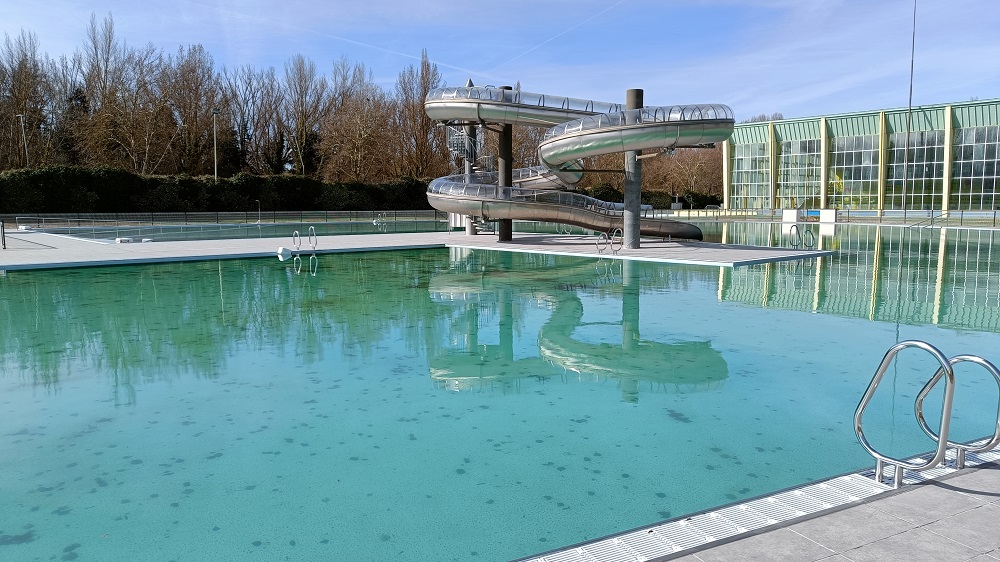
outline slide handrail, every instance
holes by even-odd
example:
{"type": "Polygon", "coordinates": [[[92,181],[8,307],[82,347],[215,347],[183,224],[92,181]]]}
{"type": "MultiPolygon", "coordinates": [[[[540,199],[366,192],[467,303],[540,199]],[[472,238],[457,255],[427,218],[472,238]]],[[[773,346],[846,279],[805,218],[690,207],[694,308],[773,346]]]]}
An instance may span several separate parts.
{"type": "Polygon", "coordinates": [[[505,90],[490,86],[482,87],[452,87],[438,88],[430,91],[425,98],[425,104],[441,100],[448,101],[471,100],[486,101],[515,105],[521,105],[563,110],[593,113],[609,113],[623,110],[625,106],[621,104],[527,92],[516,90],[505,90]]]}
{"type": "Polygon", "coordinates": [[[673,123],[703,121],[720,121],[727,122],[734,121],[733,112],[729,107],[721,104],[696,104],[698,105],[653,106],[630,110],[589,116],[566,122],[551,128],[545,133],[542,140],[547,140],[565,135],[610,128],[629,127],[646,124],[673,123]]]}
{"type": "MultiPolygon", "coordinates": [[[[621,216],[624,212],[624,204],[605,201],[574,192],[562,190],[546,190],[509,187],[500,187],[495,184],[496,173],[479,173],[468,175],[464,174],[439,178],[431,181],[428,187],[428,193],[443,195],[466,197],[487,200],[554,204],[582,209],[609,216],[621,216]]],[[[652,205],[640,205],[642,215],[652,217],[653,209],[652,205]]]]}

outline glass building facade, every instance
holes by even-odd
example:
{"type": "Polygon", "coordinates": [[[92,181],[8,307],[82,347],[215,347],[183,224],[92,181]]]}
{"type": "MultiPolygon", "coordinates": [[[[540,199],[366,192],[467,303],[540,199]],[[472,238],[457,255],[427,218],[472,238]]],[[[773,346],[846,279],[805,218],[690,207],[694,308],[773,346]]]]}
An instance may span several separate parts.
{"type": "Polygon", "coordinates": [[[740,202],[740,208],[760,208],[768,206],[770,202],[770,156],[765,143],[748,143],[734,147],[733,170],[734,199],[740,202]]]}
{"type": "Polygon", "coordinates": [[[1000,100],[988,100],[849,114],[790,120],[737,124],[731,139],[725,144],[724,205],[731,209],[805,209],[962,211],[1000,210],[1000,199],[997,195],[1000,153],[1000,100]]]}
{"type": "Polygon", "coordinates": [[[862,208],[866,209],[877,208],[878,202],[878,173],[879,151],[878,139],[876,135],[855,135],[836,138],[832,144],[830,155],[830,181],[827,205],[831,208],[862,208]]]}

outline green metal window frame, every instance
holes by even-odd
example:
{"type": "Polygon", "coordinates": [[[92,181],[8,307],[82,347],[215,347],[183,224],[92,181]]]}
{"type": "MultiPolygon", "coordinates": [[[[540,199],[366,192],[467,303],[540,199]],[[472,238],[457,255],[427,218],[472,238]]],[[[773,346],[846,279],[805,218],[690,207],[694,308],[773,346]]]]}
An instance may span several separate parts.
{"type": "Polygon", "coordinates": [[[821,176],[821,139],[782,141],[779,148],[777,195],[777,208],[795,208],[803,206],[810,208],[818,208],[820,204],[821,176]]]}
{"type": "Polygon", "coordinates": [[[956,210],[993,210],[1000,209],[1000,198],[997,193],[1000,168],[1000,126],[957,128],[954,132],[953,161],[949,207],[956,210]]]}
{"type": "Polygon", "coordinates": [[[878,158],[879,146],[877,134],[839,137],[831,139],[831,144],[828,186],[828,207],[838,209],[858,209],[869,210],[878,208],[878,169],[879,163],[878,158]]]}
{"type": "Polygon", "coordinates": [[[732,192],[730,196],[730,207],[736,209],[751,209],[770,208],[770,157],[768,149],[768,143],[750,143],[733,146],[732,192]]]}
{"type": "Polygon", "coordinates": [[[909,157],[905,159],[906,139],[906,132],[890,134],[886,177],[885,209],[927,210],[940,209],[944,184],[945,130],[911,131],[909,141],[909,157]],[[904,187],[904,161],[907,161],[904,187]]]}

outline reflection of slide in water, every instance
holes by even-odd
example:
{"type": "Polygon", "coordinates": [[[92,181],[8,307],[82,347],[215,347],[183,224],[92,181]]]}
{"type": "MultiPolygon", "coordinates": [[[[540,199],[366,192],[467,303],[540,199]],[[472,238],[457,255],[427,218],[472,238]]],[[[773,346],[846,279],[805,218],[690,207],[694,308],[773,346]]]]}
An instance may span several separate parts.
{"type": "MultiPolygon", "coordinates": [[[[431,377],[452,390],[460,390],[484,383],[510,383],[519,379],[549,373],[552,363],[574,373],[619,381],[624,399],[631,402],[638,400],[639,383],[648,383],[661,390],[681,393],[715,389],[728,377],[728,365],[720,353],[707,341],[697,341],[666,343],[638,340],[616,345],[605,343],[589,343],[574,337],[574,332],[583,325],[583,304],[573,291],[540,288],[537,278],[531,284],[524,277],[511,271],[504,271],[495,277],[486,272],[471,274],[437,274],[431,279],[431,294],[447,295],[446,301],[464,300],[476,307],[485,298],[506,294],[508,299],[527,290],[529,299],[546,301],[552,308],[551,318],[539,329],[537,341],[540,356],[514,360],[514,349],[505,349],[503,345],[474,345],[467,349],[446,350],[429,358],[431,377]]],[[[584,282],[594,276],[593,264],[589,263],[581,267],[560,268],[560,285],[584,282]]],[[[635,310],[623,310],[623,317],[638,319],[638,299],[625,299],[624,303],[633,303],[635,310]]],[[[478,320],[464,327],[465,336],[478,340],[478,320]]],[[[615,333],[621,333],[621,325],[612,323],[615,333]]]]}
{"type": "MultiPolygon", "coordinates": [[[[733,113],[727,106],[715,104],[651,107],[624,111],[621,105],[487,87],[464,87],[433,89],[424,100],[427,116],[438,121],[456,125],[485,123],[550,127],[537,151],[543,166],[515,171],[513,183],[518,187],[500,188],[495,173],[454,175],[433,180],[428,186],[428,200],[437,210],[490,219],[540,220],[570,224],[605,232],[622,224],[622,206],[564,191],[582,179],[582,158],[620,152],[706,146],[729,139],[734,127],[733,113]]],[[[642,235],[702,239],[698,227],[681,222],[651,217],[648,207],[641,212],[640,231],[642,235]]]]}
{"type": "MultiPolygon", "coordinates": [[[[627,400],[633,392],[637,399],[638,383],[645,381],[664,386],[674,392],[690,392],[717,388],[728,376],[728,365],[719,352],[707,341],[695,341],[668,343],[640,340],[629,346],[604,343],[587,343],[574,338],[573,333],[582,323],[583,303],[571,292],[560,296],[550,319],[539,331],[538,341],[541,357],[571,371],[615,378],[621,381],[627,400]]],[[[621,327],[616,324],[610,327],[620,334],[621,327]]]]}

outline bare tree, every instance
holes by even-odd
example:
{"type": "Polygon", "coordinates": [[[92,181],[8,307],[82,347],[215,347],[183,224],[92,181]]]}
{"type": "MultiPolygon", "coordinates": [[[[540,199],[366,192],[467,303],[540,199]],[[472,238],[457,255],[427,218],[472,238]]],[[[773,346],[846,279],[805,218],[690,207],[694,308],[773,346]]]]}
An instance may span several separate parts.
{"type": "Polygon", "coordinates": [[[586,174],[580,186],[592,187],[599,185],[608,185],[620,191],[624,190],[624,165],[621,153],[613,153],[585,159],[584,164],[585,169],[592,170],[601,170],[592,172],[586,174]]]}
{"type": "Polygon", "coordinates": [[[385,93],[379,90],[364,96],[349,98],[324,130],[324,153],[330,147],[330,158],[324,157],[324,179],[343,182],[376,182],[388,180],[386,172],[389,167],[389,153],[384,149],[391,140],[388,124],[393,107],[391,101],[385,93]]]}
{"type": "Polygon", "coordinates": [[[119,86],[115,88],[115,99],[113,107],[104,109],[112,115],[112,123],[108,130],[108,139],[118,156],[117,165],[140,174],[151,174],[161,161],[173,128],[172,114],[163,95],[164,75],[169,72],[159,51],[150,45],[141,50],[127,49],[124,58],[125,73],[119,86]]]}
{"type": "Polygon", "coordinates": [[[285,129],[294,157],[294,168],[301,176],[315,171],[318,166],[316,155],[320,126],[329,110],[328,83],[324,77],[317,75],[315,64],[300,55],[295,55],[285,66],[284,103],[285,129]]]}
{"type": "Polygon", "coordinates": [[[680,196],[687,192],[691,192],[718,197],[722,196],[722,162],[721,147],[717,146],[713,148],[679,148],[672,154],[645,160],[643,170],[644,190],[667,192],[675,196],[680,196]]]}
{"type": "Polygon", "coordinates": [[[248,65],[232,71],[223,70],[221,84],[235,136],[234,140],[241,169],[248,172],[260,174],[280,174],[288,163],[283,120],[281,111],[284,103],[284,91],[276,79],[274,67],[259,72],[248,65]]]}
{"type": "Polygon", "coordinates": [[[769,115],[763,113],[755,115],[741,122],[744,123],[765,122],[770,121],[781,120],[785,118],[781,112],[776,112],[769,115]]]}
{"type": "Polygon", "coordinates": [[[50,128],[48,156],[45,161],[55,164],[82,165],[83,161],[81,134],[89,119],[89,105],[78,57],[61,56],[58,60],[48,60],[47,83],[49,107],[48,111],[50,128]]]}
{"type": "Polygon", "coordinates": [[[120,165],[113,140],[115,121],[115,109],[120,91],[126,84],[126,48],[115,36],[113,20],[109,14],[99,25],[96,15],[92,15],[87,30],[86,40],[82,49],[75,54],[84,82],[84,97],[89,105],[86,122],[78,123],[76,129],[80,150],[85,159],[83,163],[87,165],[120,165]]]}
{"type": "Polygon", "coordinates": [[[394,110],[393,100],[375,83],[373,74],[361,63],[350,65],[344,58],[334,65],[331,98],[331,110],[323,124],[320,148],[323,162],[322,177],[327,180],[345,182],[375,182],[389,179],[387,171],[391,169],[392,151],[388,148],[392,143],[391,121],[394,110]]]}
{"type": "Polygon", "coordinates": [[[213,125],[221,132],[220,139],[228,136],[230,113],[224,109],[224,99],[219,78],[214,74],[212,58],[201,45],[193,45],[186,48],[180,48],[176,55],[168,58],[162,86],[165,100],[173,117],[173,130],[168,132],[172,138],[175,134],[178,139],[175,150],[177,172],[196,175],[201,174],[208,175],[213,173],[214,161],[213,125]]]}
{"type": "Polygon", "coordinates": [[[9,123],[9,127],[4,127],[4,134],[0,145],[3,155],[2,168],[10,168],[41,164],[42,150],[47,143],[42,135],[46,127],[48,102],[45,71],[45,61],[39,56],[37,37],[31,33],[23,31],[15,38],[6,35],[0,50],[0,110],[1,120],[9,123]]]}
{"type": "Polygon", "coordinates": [[[423,178],[446,174],[448,170],[448,153],[444,128],[435,127],[434,123],[425,113],[423,105],[428,92],[441,85],[441,77],[436,65],[431,63],[425,49],[422,53],[419,71],[410,65],[400,73],[396,83],[397,119],[396,125],[403,167],[402,173],[412,177],[423,178]]]}

